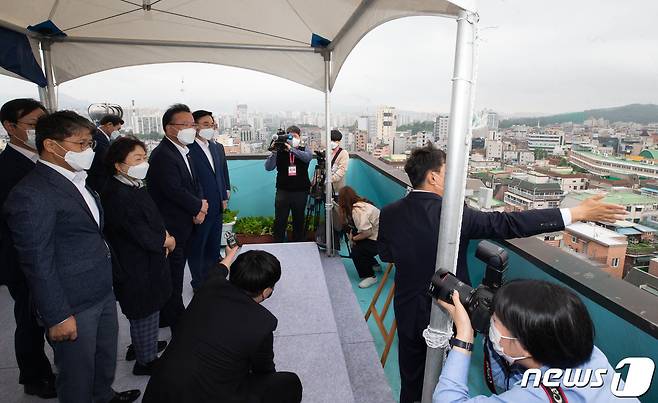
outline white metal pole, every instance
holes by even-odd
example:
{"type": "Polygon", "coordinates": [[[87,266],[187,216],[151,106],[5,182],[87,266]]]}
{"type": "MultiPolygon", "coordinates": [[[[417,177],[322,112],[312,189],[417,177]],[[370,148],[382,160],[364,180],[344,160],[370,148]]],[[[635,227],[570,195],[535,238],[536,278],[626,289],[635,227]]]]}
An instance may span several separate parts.
{"type": "MultiPolygon", "coordinates": [[[[447,154],[445,189],[442,205],[437,253],[436,269],[443,268],[456,272],[468,163],[471,142],[472,92],[475,60],[474,55],[476,26],[478,18],[477,14],[461,11],[458,17],[455,58],[447,154]]],[[[427,347],[422,399],[422,403],[430,403],[442,369],[445,349],[427,347]]],[[[451,318],[434,302],[431,309],[430,328],[450,333],[452,326],[451,318]]]]}
{"type": "Polygon", "coordinates": [[[54,79],[53,72],[52,64],[51,41],[42,41],[41,44],[43,55],[44,68],[47,81],[47,87],[46,85],[45,95],[47,98],[47,107],[51,113],[56,111],[58,107],[57,102],[57,95],[55,91],[54,79]]]}
{"type": "Polygon", "coordinates": [[[332,213],[333,204],[332,193],[331,170],[331,163],[332,151],[330,146],[331,140],[330,97],[331,93],[330,88],[331,66],[331,51],[326,51],[323,53],[324,61],[324,67],[325,78],[324,82],[325,102],[325,125],[326,135],[325,187],[325,198],[326,226],[325,230],[326,236],[326,250],[327,256],[333,256],[334,252],[333,247],[333,236],[332,213]]]}

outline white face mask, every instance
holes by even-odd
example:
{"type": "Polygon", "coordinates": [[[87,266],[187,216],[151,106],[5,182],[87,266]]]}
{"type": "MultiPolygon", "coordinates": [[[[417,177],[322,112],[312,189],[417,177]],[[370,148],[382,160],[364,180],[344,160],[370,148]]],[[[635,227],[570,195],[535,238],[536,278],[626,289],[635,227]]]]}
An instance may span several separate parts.
{"type": "Polygon", "coordinates": [[[339,146],[339,144],[335,142],[332,142],[331,144],[331,148],[332,150],[338,148],[339,146]]]}
{"type": "Polygon", "coordinates": [[[189,144],[193,143],[196,136],[196,129],[194,128],[187,128],[185,129],[179,130],[177,137],[178,141],[185,145],[189,145],[189,144]]]}
{"type": "Polygon", "coordinates": [[[117,130],[116,130],[111,133],[110,138],[111,140],[115,140],[123,135],[117,130]]]}
{"type": "Polygon", "coordinates": [[[34,129],[30,129],[26,130],[27,139],[24,143],[31,148],[36,150],[36,133],[34,129]]]}
{"type": "Polygon", "coordinates": [[[215,136],[217,132],[215,129],[209,128],[204,128],[199,131],[199,136],[206,140],[211,140],[215,136]]]}
{"type": "Polygon", "coordinates": [[[299,138],[295,137],[293,137],[292,142],[292,147],[298,147],[300,145],[301,141],[299,138]]]}
{"type": "MultiPolygon", "coordinates": [[[[95,154],[92,148],[88,148],[81,152],[76,152],[67,150],[65,155],[63,158],[71,167],[74,171],[79,172],[84,170],[88,170],[92,165],[95,154]]],[[[65,150],[62,146],[56,143],[59,147],[65,150]]]]}
{"type": "Polygon", "coordinates": [[[528,358],[530,356],[512,357],[504,353],[504,351],[500,343],[501,339],[516,340],[517,338],[512,337],[502,336],[496,327],[495,328],[493,317],[490,324],[489,335],[489,339],[491,340],[494,351],[499,355],[506,360],[509,365],[511,365],[516,361],[528,358]]]}
{"type": "MultiPolygon", "coordinates": [[[[149,167],[149,163],[145,161],[137,165],[131,166],[129,166],[129,167],[126,174],[132,178],[140,180],[142,180],[146,177],[149,167]]],[[[128,164],[123,164],[126,165],[128,164]]]]}

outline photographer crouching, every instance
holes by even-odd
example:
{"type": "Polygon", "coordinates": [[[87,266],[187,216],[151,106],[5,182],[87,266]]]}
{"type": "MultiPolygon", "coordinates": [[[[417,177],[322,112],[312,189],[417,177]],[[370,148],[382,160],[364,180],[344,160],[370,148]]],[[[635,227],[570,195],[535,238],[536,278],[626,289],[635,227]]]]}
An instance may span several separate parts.
{"type": "Polygon", "coordinates": [[[305,209],[311,184],[308,175],[309,164],[313,156],[312,152],[301,145],[301,132],[298,126],[289,126],[285,133],[279,132],[273,139],[269,149],[272,153],[265,162],[265,170],[270,171],[277,169],[275,204],[275,217],[273,235],[276,242],[283,242],[289,214],[292,212],[293,232],[293,242],[303,241],[304,233],[305,209]]]}
{"type": "Polygon", "coordinates": [[[584,304],[576,294],[567,288],[543,280],[514,280],[502,286],[494,293],[488,326],[483,323],[482,309],[474,308],[473,299],[478,294],[477,290],[468,293],[463,285],[459,286],[461,293],[454,289],[443,293],[437,301],[452,317],[457,332],[450,343],[453,347],[445,361],[439,381],[433,395],[433,403],[495,402],[500,403],[535,402],[557,403],[563,402],[603,403],[614,402],[640,402],[633,398],[616,398],[610,390],[614,371],[603,352],[593,345],[595,331],[593,322],[584,304]],[[493,396],[470,396],[467,384],[468,371],[474,344],[474,329],[489,334],[485,339],[485,360],[484,364],[485,380],[493,396]],[[527,387],[521,386],[525,371],[531,369],[539,370],[543,374],[552,367],[567,370],[560,375],[551,376],[551,380],[560,383],[557,387],[541,383],[534,385],[535,380],[531,375],[527,387]],[[581,372],[592,371],[606,369],[602,388],[590,383],[576,388],[563,385],[573,380],[572,371],[577,371],[575,377],[580,378],[581,372]]]}

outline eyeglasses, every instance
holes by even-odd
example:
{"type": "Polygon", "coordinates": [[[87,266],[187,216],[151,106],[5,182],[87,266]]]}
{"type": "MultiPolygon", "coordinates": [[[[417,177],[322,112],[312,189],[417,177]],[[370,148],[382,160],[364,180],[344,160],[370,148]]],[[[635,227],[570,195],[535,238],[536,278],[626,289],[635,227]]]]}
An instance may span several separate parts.
{"type": "Polygon", "coordinates": [[[186,128],[196,128],[200,127],[196,124],[194,123],[169,123],[169,125],[178,126],[183,126],[186,128]]]}
{"type": "Polygon", "coordinates": [[[36,126],[36,122],[29,122],[25,121],[17,120],[17,124],[20,123],[27,126],[32,129],[34,129],[36,126]]]}
{"type": "Polygon", "coordinates": [[[96,145],[96,141],[95,140],[81,141],[61,140],[61,141],[70,143],[78,145],[82,151],[86,150],[86,149],[90,148],[94,149],[96,145]]]}

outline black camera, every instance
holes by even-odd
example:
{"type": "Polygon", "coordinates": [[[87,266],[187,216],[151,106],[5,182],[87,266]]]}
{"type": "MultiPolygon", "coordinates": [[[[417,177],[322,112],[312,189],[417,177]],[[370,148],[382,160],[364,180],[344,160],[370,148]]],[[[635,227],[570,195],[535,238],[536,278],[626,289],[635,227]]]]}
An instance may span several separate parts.
{"type": "Polygon", "coordinates": [[[225,235],[226,242],[228,247],[232,249],[238,246],[239,246],[235,234],[234,234],[230,232],[226,232],[225,235]]]}
{"type": "Polygon", "coordinates": [[[287,142],[293,139],[292,134],[287,133],[282,129],[278,129],[276,134],[272,136],[272,139],[268,148],[268,151],[286,151],[286,146],[285,146],[287,142]]]}
{"type": "Polygon", "coordinates": [[[504,249],[489,241],[481,241],[477,246],[476,257],[487,264],[482,284],[475,289],[459,280],[456,276],[447,270],[441,269],[435,272],[427,292],[431,297],[452,304],[452,296],[454,289],[459,292],[460,301],[467,311],[469,315],[473,329],[478,332],[484,334],[488,332],[491,316],[493,312],[493,297],[503,283],[503,278],[508,262],[508,255],[504,249]]]}

